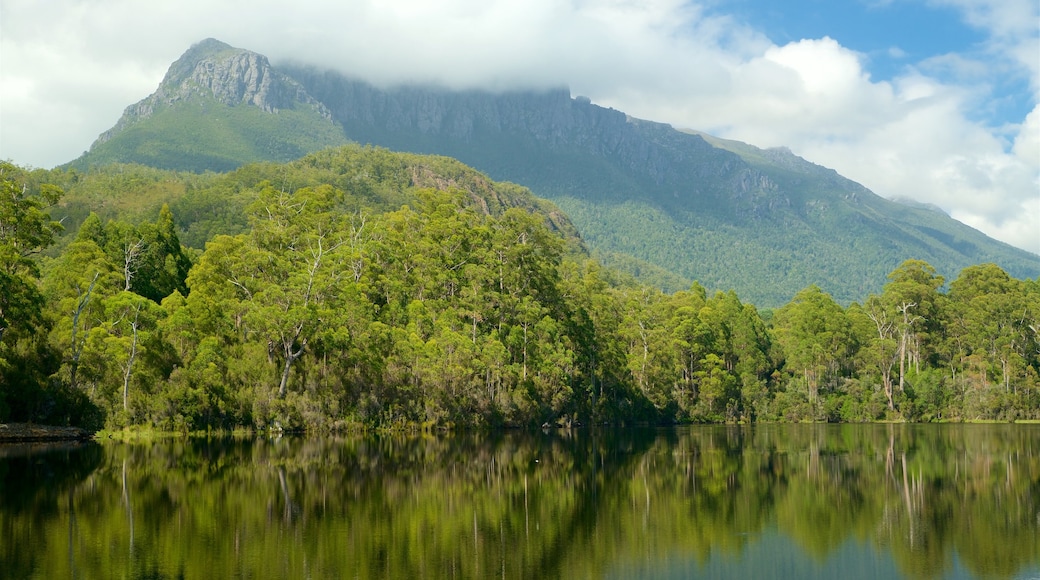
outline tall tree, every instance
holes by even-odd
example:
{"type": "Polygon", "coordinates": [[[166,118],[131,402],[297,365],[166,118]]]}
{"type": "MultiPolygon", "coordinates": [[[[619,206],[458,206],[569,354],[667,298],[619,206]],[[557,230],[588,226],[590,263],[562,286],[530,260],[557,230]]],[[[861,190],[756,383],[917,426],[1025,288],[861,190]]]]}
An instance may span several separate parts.
{"type": "Polygon", "coordinates": [[[921,362],[929,353],[926,349],[930,350],[929,340],[935,335],[939,326],[942,296],[939,291],[944,282],[943,276],[938,276],[932,266],[921,260],[907,260],[888,275],[890,281],[883,289],[881,306],[886,309],[891,332],[896,339],[898,351],[898,386],[900,390],[904,389],[908,366],[912,363],[915,371],[919,371],[921,362]]]}
{"type": "Polygon", "coordinates": [[[975,376],[975,386],[984,389],[990,386],[999,386],[1006,396],[1015,393],[1019,384],[1026,383],[1030,367],[1035,378],[1037,355],[1036,328],[1040,327],[1040,304],[1035,293],[1028,292],[1026,284],[1011,277],[996,265],[985,264],[965,268],[950,286],[950,321],[948,329],[954,368],[967,371],[975,376]]]}
{"type": "Polygon", "coordinates": [[[836,377],[848,359],[852,343],[851,328],[844,311],[830,296],[814,285],[801,291],[786,305],[776,312],[774,322],[778,340],[786,355],[786,364],[793,374],[800,375],[805,386],[808,399],[811,405],[817,405],[819,389],[830,379],[836,377]]]}
{"type": "Polygon", "coordinates": [[[188,292],[186,279],[192,264],[181,245],[174,222],[173,214],[168,205],[164,204],[161,208],[156,222],[143,224],[140,228],[141,257],[137,272],[137,283],[133,286],[134,291],[158,304],[176,290],[185,296],[188,292]]]}
{"type": "Polygon", "coordinates": [[[35,400],[40,400],[47,385],[45,377],[53,371],[46,339],[47,321],[44,315],[44,300],[39,285],[40,272],[36,260],[37,254],[54,242],[55,236],[62,228],[60,224],[52,220],[47,210],[61,197],[61,190],[49,184],[30,190],[22,170],[9,163],[0,161],[0,421],[11,413],[18,420],[32,419],[35,412],[35,400]]]}
{"type": "Polygon", "coordinates": [[[54,242],[55,235],[62,230],[61,224],[51,219],[46,209],[57,202],[63,192],[54,185],[44,185],[37,191],[29,191],[27,185],[17,180],[21,170],[9,163],[0,161],[0,349],[7,331],[18,328],[25,329],[35,327],[41,323],[42,301],[38,286],[39,270],[34,257],[54,242]]]}

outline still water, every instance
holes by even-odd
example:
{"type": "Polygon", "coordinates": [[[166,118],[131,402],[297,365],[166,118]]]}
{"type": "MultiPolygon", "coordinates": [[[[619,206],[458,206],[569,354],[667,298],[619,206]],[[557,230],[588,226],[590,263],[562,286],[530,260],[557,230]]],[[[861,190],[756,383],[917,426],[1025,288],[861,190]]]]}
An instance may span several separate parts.
{"type": "Polygon", "coordinates": [[[31,578],[986,578],[1040,578],[1040,425],[770,425],[637,430],[584,430],[427,437],[268,438],[244,440],[178,440],[56,448],[0,447],[0,577],[31,578]]]}

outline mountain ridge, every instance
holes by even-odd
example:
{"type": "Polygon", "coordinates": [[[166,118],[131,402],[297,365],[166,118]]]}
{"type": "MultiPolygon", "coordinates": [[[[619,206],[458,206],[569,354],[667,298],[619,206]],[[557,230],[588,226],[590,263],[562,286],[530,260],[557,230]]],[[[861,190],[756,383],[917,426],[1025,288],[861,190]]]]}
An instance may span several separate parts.
{"type": "MultiPolygon", "coordinates": [[[[154,96],[162,94],[158,102],[199,127],[200,134],[213,130],[184,111],[207,106],[234,117],[219,129],[245,134],[274,117],[301,110],[325,134],[320,143],[301,143],[306,130],[293,133],[256,132],[252,138],[262,145],[295,139],[293,146],[242,148],[240,164],[291,152],[353,141],[396,150],[453,157],[499,181],[515,182],[554,202],[570,216],[592,251],[605,255],[627,255],[715,290],[733,290],[764,307],[782,304],[800,289],[815,283],[846,303],[879,289],[888,273],[906,259],[924,259],[950,279],[964,266],[993,261],[1022,279],[1040,276],[1040,257],[989,238],[929,207],[886,200],[857,183],[782,148],[764,149],[634,117],[571,95],[567,88],[497,93],[476,90],[454,91],[419,85],[384,88],[335,72],[302,65],[271,66],[265,57],[210,39],[194,46],[174,64],[154,96]]],[[[155,122],[140,103],[132,106],[102,142],[73,164],[85,167],[101,158],[93,150],[112,149],[155,122]]],[[[221,171],[236,162],[229,149],[215,152],[192,142],[180,147],[204,149],[177,169],[221,171]],[[207,165],[207,154],[217,161],[207,165]]],[[[119,160],[158,164],[165,160],[129,153],[119,160]]],[[[175,146],[169,146],[167,161],[178,154],[175,146]]],[[[142,147],[157,147],[155,134],[142,147]]]]}

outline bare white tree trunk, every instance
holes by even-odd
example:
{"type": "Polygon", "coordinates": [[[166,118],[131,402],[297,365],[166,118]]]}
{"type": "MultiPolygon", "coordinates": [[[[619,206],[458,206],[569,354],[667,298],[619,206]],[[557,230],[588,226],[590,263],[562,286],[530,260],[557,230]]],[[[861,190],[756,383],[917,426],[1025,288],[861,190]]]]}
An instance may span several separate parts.
{"type": "Polygon", "coordinates": [[[132,373],[132,367],[136,357],[137,353],[138,332],[139,326],[138,321],[141,308],[139,304],[135,311],[135,317],[131,324],[132,334],[132,340],[129,354],[124,372],[123,395],[123,407],[124,411],[128,411],[128,400],[129,384],[132,373]]]}

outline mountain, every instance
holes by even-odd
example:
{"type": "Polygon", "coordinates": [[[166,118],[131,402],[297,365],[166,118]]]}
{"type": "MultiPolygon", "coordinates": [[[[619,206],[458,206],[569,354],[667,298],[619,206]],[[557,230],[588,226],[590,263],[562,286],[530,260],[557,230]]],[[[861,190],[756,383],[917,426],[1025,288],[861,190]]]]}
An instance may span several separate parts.
{"type": "Polygon", "coordinates": [[[326,107],[308,95],[299,83],[273,68],[265,56],[232,47],[214,39],[208,39],[193,46],[172,65],[156,91],[144,100],[127,108],[115,126],[98,137],[88,152],[69,165],[82,168],[116,162],[134,162],[163,169],[228,171],[253,161],[288,161],[325,147],[345,144],[349,141],[335,123],[326,107]]]}
{"type": "Polygon", "coordinates": [[[767,308],[785,303],[800,289],[815,283],[843,303],[861,299],[883,286],[886,275],[907,258],[924,259],[950,280],[965,266],[993,261],[1018,278],[1040,277],[1040,257],[999,242],[929,207],[886,200],[856,183],[783,149],[764,149],[636,118],[571,95],[567,89],[507,92],[453,91],[427,86],[380,87],[330,71],[295,65],[272,67],[264,57],[209,40],[195,46],[173,65],[156,93],[135,106],[75,164],[82,167],[115,160],[198,171],[226,169],[238,160],[277,159],[274,150],[291,156],[292,146],[317,148],[347,139],[397,150],[451,156],[499,181],[513,181],[556,203],[571,219],[590,248],[604,261],[635,273],[664,270],[675,280],[698,280],[710,290],[735,290],[744,299],[767,308]],[[309,123],[279,124],[271,120],[294,113],[309,123]],[[232,150],[219,143],[254,144],[232,150]]]}

